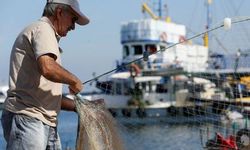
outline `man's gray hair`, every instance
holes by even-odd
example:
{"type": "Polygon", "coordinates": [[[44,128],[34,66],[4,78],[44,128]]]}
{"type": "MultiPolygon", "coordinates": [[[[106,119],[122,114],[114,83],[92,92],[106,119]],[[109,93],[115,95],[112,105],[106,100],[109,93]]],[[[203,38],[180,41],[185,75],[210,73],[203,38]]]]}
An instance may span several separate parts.
{"type": "Polygon", "coordinates": [[[42,16],[47,16],[47,17],[56,15],[55,14],[55,12],[57,8],[60,8],[64,10],[69,10],[70,8],[68,5],[56,3],[47,3],[44,9],[42,16]]]}

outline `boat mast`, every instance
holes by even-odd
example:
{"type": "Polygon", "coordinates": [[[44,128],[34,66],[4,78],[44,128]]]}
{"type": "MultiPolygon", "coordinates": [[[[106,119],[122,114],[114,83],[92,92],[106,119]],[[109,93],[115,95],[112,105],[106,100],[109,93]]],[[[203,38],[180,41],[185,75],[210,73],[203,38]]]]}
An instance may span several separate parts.
{"type": "Polygon", "coordinates": [[[158,14],[160,19],[162,19],[162,0],[159,0],[158,7],[159,7],[158,10],[158,14]]]}
{"type": "Polygon", "coordinates": [[[142,11],[143,13],[147,12],[151,17],[152,18],[155,20],[159,20],[160,19],[159,16],[155,15],[154,13],[148,5],[148,4],[144,2],[142,5],[142,11]]]}
{"type": "Polygon", "coordinates": [[[152,19],[157,20],[162,20],[167,22],[171,22],[171,18],[168,16],[168,11],[167,4],[164,5],[164,9],[163,6],[162,0],[159,0],[157,6],[158,4],[157,8],[158,7],[155,12],[158,14],[154,14],[154,11],[150,8],[146,2],[143,2],[142,7],[142,13],[143,13],[147,12],[151,17],[152,19]],[[166,10],[167,14],[166,16],[164,16],[163,11],[166,10]]]}
{"type": "MultiPolygon", "coordinates": [[[[206,28],[207,30],[211,28],[210,27],[212,19],[211,13],[210,8],[211,10],[210,6],[211,7],[212,0],[207,0],[206,4],[207,10],[207,21],[206,28]]],[[[205,47],[209,47],[209,42],[210,36],[208,32],[206,33],[205,34],[203,38],[204,38],[204,45],[205,47]]]]}

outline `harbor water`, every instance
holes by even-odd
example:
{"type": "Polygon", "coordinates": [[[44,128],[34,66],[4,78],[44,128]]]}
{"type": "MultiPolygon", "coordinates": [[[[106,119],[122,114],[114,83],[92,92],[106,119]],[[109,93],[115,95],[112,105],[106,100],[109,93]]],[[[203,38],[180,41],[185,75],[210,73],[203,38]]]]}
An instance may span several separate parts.
{"type": "MultiPolygon", "coordinates": [[[[131,150],[133,149],[140,150],[197,150],[202,149],[200,137],[200,128],[202,128],[202,123],[183,123],[179,124],[175,123],[168,123],[163,121],[151,120],[145,120],[141,122],[139,118],[135,119],[135,121],[129,121],[124,118],[117,118],[117,119],[122,136],[124,142],[126,146],[126,149],[131,150]]],[[[75,145],[77,130],[78,117],[76,113],[62,111],[59,116],[59,132],[61,140],[63,150],[75,150],[75,145]]],[[[6,145],[3,136],[2,128],[0,124],[0,149],[4,150],[6,145]]]]}

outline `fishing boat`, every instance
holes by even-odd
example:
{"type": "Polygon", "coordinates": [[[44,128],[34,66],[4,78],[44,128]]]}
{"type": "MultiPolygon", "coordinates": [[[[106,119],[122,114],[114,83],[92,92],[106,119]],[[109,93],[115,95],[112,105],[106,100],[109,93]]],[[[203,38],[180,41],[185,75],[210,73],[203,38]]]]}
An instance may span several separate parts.
{"type": "MultiPolygon", "coordinates": [[[[161,9],[161,1],[159,0],[158,16],[153,13],[147,3],[142,3],[142,8],[143,12],[149,14],[150,17],[137,20],[128,21],[121,24],[120,36],[120,40],[122,47],[122,57],[114,70],[105,74],[105,76],[94,77],[95,81],[95,86],[100,92],[82,93],[85,99],[92,100],[101,98],[104,99],[106,106],[114,115],[120,114],[127,117],[136,116],[143,117],[152,115],[147,115],[151,110],[162,109],[169,114],[175,115],[180,114],[188,116],[204,115],[208,111],[205,109],[212,109],[212,113],[220,114],[226,108],[224,104],[233,104],[242,103],[243,98],[235,96],[239,94],[239,88],[233,88],[232,97],[229,96],[233,85],[238,86],[238,82],[235,78],[236,84],[231,84],[227,79],[232,75],[249,75],[250,68],[225,68],[224,55],[217,53],[210,53],[208,42],[209,34],[205,33],[203,37],[203,45],[194,43],[193,41],[187,40],[186,34],[186,26],[182,24],[178,24],[171,21],[170,17],[163,17],[160,15],[161,9]],[[219,60],[221,61],[222,65],[219,65],[219,60]]],[[[153,115],[158,116],[160,114],[156,113],[153,115]]],[[[210,26],[208,22],[207,29],[210,26]]]]}
{"type": "MultiPolygon", "coordinates": [[[[90,93],[82,93],[85,99],[92,100],[100,98],[104,99],[107,108],[108,108],[117,115],[117,110],[121,110],[121,114],[125,116],[134,116],[131,111],[135,110],[137,116],[146,116],[146,110],[157,109],[163,109],[165,110],[173,106],[176,107],[194,107],[196,102],[190,102],[188,98],[190,91],[188,88],[188,82],[203,84],[213,84],[209,82],[211,81],[201,82],[202,79],[194,78],[190,78],[188,75],[189,72],[202,72],[206,70],[208,66],[208,57],[209,59],[208,48],[206,45],[194,44],[193,42],[186,40],[186,26],[184,25],[171,22],[169,17],[164,18],[156,16],[147,4],[143,3],[142,7],[144,12],[149,14],[151,18],[147,18],[125,22],[121,23],[121,29],[122,59],[117,63],[117,67],[114,73],[105,78],[98,78],[95,82],[95,87],[100,90],[100,92],[90,93]]],[[[215,93],[211,89],[215,87],[211,86],[203,91],[203,95],[210,97],[215,93]]]]}

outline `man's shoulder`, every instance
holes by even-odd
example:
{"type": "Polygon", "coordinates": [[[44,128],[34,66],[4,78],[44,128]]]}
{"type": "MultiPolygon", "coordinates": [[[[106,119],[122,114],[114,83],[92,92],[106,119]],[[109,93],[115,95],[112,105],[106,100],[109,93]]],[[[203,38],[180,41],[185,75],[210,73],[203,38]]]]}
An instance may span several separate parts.
{"type": "Polygon", "coordinates": [[[26,35],[35,34],[38,32],[49,32],[53,33],[54,31],[50,24],[48,24],[48,23],[41,20],[36,20],[38,21],[35,21],[32,23],[26,26],[21,33],[26,35]]]}
{"type": "Polygon", "coordinates": [[[50,25],[46,22],[39,20],[36,21],[27,26],[25,29],[29,30],[40,29],[52,29],[50,25]]]}

